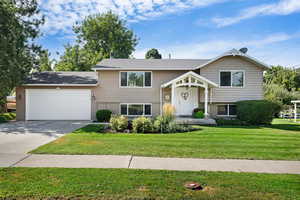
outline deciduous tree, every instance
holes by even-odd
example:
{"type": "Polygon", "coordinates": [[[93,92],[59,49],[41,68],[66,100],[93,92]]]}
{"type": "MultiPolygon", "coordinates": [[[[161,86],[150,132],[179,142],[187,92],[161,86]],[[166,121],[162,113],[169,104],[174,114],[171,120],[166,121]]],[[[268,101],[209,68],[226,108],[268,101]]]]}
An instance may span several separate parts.
{"type": "Polygon", "coordinates": [[[0,3],[0,102],[1,110],[2,112],[6,101],[6,96],[17,86],[21,84],[26,76],[32,68],[37,67],[38,62],[37,57],[41,50],[40,46],[36,45],[35,40],[39,35],[39,27],[44,21],[42,17],[39,17],[39,12],[38,5],[36,0],[1,0],[0,3]]]}
{"type": "Polygon", "coordinates": [[[83,44],[83,47],[89,51],[100,54],[102,58],[109,58],[111,55],[115,58],[129,58],[135,49],[138,40],[133,31],[127,28],[126,22],[120,19],[119,16],[110,11],[103,14],[99,14],[88,16],[83,22],[78,24],[74,27],[74,31],[77,35],[78,42],[83,44]]]}
{"type": "Polygon", "coordinates": [[[157,49],[153,48],[149,50],[148,50],[145,56],[146,59],[161,59],[162,57],[162,56],[157,49]]]}
{"type": "Polygon", "coordinates": [[[41,52],[39,58],[39,66],[38,70],[41,71],[52,71],[52,65],[54,61],[54,60],[50,58],[51,54],[47,51],[49,50],[45,50],[41,52]]]}

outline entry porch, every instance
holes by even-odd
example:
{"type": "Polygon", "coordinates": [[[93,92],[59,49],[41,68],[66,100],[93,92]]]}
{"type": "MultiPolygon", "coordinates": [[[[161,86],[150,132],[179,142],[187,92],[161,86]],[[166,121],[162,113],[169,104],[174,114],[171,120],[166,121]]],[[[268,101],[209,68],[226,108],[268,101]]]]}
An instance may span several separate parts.
{"type": "Polygon", "coordinates": [[[205,116],[205,118],[209,118],[210,114],[210,110],[209,108],[212,101],[212,96],[214,87],[215,89],[219,85],[198,74],[192,71],[190,71],[166,83],[161,85],[161,114],[162,110],[163,104],[168,103],[172,104],[175,108],[177,117],[184,117],[191,116],[195,108],[203,108],[205,116]]]}

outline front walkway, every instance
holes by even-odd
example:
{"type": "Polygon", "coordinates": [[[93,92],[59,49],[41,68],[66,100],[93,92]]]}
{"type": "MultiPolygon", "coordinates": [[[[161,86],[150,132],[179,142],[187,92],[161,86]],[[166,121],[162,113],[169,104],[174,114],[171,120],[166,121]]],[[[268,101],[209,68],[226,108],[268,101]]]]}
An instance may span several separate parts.
{"type": "Polygon", "coordinates": [[[168,170],[191,171],[220,171],[243,172],[268,173],[300,174],[300,161],[282,161],[260,160],[248,160],[226,159],[200,159],[178,158],[141,157],[133,156],[121,156],[99,155],[42,155],[32,154],[34,155],[29,155],[24,159],[10,166],[13,167],[50,167],[73,168],[119,168],[142,169],[168,170]]]}

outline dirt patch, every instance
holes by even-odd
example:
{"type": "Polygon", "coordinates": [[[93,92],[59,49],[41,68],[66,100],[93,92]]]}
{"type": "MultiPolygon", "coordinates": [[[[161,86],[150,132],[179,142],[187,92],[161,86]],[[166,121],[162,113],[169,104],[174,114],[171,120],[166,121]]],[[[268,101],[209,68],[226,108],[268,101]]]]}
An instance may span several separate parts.
{"type": "Polygon", "coordinates": [[[138,191],[144,192],[148,192],[150,190],[145,186],[140,186],[138,189],[138,191]]]}
{"type": "Polygon", "coordinates": [[[82,141],[78,144],[83,145],[96,145],[103,144],[103,142],[101,141],[91,140],[87,140],[89,141],[82,141]]]}
{"type": "Polygon", "coordinates": [[[53,141],[53,144],[59,144],[66,143],[66,139],[62,137],[63,138],[56,139],[58,140],[53,141]]]}
{"type": "Polygon", "coordinates": [[[201,191],[208,193],[209,194],[214,194],[216,191],[216,189],[212,187],[206,186],[208,187],[203,187],[205,188],[201,191]]]}

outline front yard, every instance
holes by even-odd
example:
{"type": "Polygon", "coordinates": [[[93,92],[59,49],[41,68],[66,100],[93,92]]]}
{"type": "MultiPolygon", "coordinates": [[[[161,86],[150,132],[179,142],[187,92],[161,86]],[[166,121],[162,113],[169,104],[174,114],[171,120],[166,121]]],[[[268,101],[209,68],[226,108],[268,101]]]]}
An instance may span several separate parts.
{"type": "Polygon", "coordinates": [[[105,155],[128,155],[143,156],[166,157],[214,158],[254,159],[281,160],[300,160],[300,125],[284,120],[276,119],[271,126],[267,127],[247,126],[222,126],[216,127],[200,126],[201,130],[189,133],[165,134],[125,134],[97,133],[97,125],[89,125],[54,141],[41,147],[31,152],[41,154],[82,154],[105,155]]]}
{"type": "Polygon", "coordinates": [[[216,172],[186,172],[146,170],[112,169],[75,169],[53,168],[6,168],[0,170],[0,199],[55,199],[59,200],[70,199],[99,199],[103,200],[116,199],[125,200],[168,199],[172,200],[181,199],[212,199],[216,200],[227,199],[239,199],[250,200],[254,199],[267,200],[282,200],[284,199],[295,200],[300,198],[300,175],[266,174],[242,173],[216,172]],[[194,191],[184,188],[184,184],[190,181],[195,181],[200,183],[205,188],[202,190],[194,191]]]}

